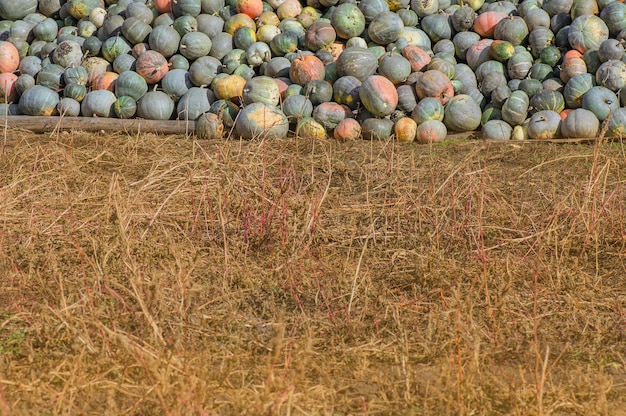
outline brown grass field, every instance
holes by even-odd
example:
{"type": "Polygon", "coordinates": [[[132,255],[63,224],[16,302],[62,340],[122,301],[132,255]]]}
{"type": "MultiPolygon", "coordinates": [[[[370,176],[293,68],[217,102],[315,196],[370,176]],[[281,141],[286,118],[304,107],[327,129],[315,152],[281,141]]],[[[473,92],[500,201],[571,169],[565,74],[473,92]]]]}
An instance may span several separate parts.
{"type": "Polygon", "coordinates": [[[393,141],[340,143],[302,140],[198,141],[180,136],[68,133],[39,136],[10,128],[0,146],[0,415],[520,415],[626,415],[626,148],[620,140],[593,144],[497,143],[461,140],[435,145],[399,145],[393,141]]]}

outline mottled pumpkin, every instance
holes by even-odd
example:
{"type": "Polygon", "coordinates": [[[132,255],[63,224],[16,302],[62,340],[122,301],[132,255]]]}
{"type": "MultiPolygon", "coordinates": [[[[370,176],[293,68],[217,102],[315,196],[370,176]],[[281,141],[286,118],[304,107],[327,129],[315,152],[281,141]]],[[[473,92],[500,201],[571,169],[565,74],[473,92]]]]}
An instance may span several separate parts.
{"type": "Polygon", "coordinates": [[[158,52],[152,50],[148,50],[139,56],[136,61],[136,72],[144,78],[148,84],[156,84],[166,75],[169,70],[168,61],[163,55],[158,52]]]}

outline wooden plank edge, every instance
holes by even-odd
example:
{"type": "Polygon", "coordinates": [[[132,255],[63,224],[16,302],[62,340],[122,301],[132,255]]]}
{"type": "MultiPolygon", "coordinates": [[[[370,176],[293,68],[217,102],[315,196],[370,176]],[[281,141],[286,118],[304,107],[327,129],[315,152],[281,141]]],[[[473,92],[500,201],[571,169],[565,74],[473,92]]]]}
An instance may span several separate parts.
{"type": "Polygon", "coordinates": [[[61,130],[73,130],[89,132],[109,131],[110,132],[123,132],[135,134],[139,132],[161,134],[190,134],[194,132],[195,126],[195,121],[189,120],[169,120],[165,121],[159,120],[133,119],[102,118],[94,117],[68,117],[52,116],[48,117],[40,116],[7,116],[2,119],[5,128],[18,128],[28,130],[34,133],[50,133],[61,130]]]}
{"type": "MultiPolygon", "coordinates": [[[[26,116],[4,116],[2,120],[5,128],[18,128],[28,130],[38,134],[45,133],[50,133],[61,130],[72,130],[90,132],[106,131],[111,132],[123,132],[131,134],[143,133],[166,134],[182,134],[186,135],[193,134],[195,127],[195,121],[189,120],[160,120],[101,118],[96,117],[26,116]]],[[[564,144],[569,143],[592,143],[598,141],[598,138],[579,138],[573,139],[523,140],[491,140],[486,142],[495,143],[543,144],[548,143],[564,144]]],[[[452,141],[456,140],[473,139],[482,140],[480,131],[463,133],[452,133],[446,136],[446,140],[452,141]]],[[[622,137],[605,137],[604,139],[610,141],[622,141],[622,137]]]]}

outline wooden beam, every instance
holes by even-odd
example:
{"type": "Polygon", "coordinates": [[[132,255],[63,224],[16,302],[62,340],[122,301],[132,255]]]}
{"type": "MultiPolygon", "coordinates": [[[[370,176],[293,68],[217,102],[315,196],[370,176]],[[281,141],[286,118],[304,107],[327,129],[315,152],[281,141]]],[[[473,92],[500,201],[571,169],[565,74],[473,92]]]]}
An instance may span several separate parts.
{"type": "Polygon", "coordinates": [[[90,132],[107,131],[111,132],[116,131],[125,132],[134,134],[141,132],[160,134],[193,134],[195,127],[195,121],[173,120],[162,121],[158,120],[132,119],[103,118],[93,117],[63,117],[55,116],[51,117],[35,116],[9,116],[1,118],[0,125],[11,128],[19,128],[31,131],[35,133],[48,133],[60,130],[73,130],[90,132]]]}

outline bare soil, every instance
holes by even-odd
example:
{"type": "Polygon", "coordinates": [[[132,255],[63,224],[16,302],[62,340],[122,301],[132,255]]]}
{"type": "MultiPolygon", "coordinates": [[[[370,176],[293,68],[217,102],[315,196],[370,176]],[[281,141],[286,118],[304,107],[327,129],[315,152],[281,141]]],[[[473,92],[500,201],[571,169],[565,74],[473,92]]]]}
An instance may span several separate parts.
{"type": "Polygon", "coordinates": [[[69,133],[37,135],[11,128],[0,147],[0,415],[626,415],[626,149],[620,141],[593,144],[497,143],[459,140],[431,146],[361,141],[347,144],[306,140],[198,141],[181,136],[69,133]]]}

